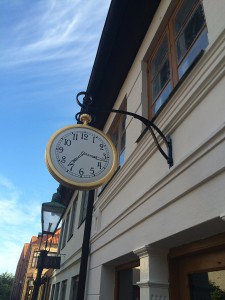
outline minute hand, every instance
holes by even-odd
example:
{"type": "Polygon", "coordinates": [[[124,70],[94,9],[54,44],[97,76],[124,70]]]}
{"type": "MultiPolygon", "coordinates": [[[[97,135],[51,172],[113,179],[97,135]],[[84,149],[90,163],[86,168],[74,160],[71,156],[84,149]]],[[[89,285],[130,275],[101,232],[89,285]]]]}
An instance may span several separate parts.
{"type": "Polygon", "coordinates": [[[89,156],[96,159],[97,160],[106,162],[107,160],[103,158],[101,158],[97,156],[92,155],[87,153],[84,154],[87,156],[89,156]]]}

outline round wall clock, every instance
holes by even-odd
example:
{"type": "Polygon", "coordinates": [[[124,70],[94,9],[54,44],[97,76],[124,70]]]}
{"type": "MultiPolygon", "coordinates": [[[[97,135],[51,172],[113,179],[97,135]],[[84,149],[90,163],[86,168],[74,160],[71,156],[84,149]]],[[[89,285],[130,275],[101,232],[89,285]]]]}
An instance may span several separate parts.
{"type": "Polygon", "coordinates": [[[64,185],[73,189],[88,190],[96,188],[104,184],[111,178],[115,171],[117,166],[117,154],[114,146],[110,139],[101,131],[88,125],[85,121],[84,124],[80,124],[67,126],[57,131],[50,139],[46,148],[45,158],[47,167],[49,171],[56,180],[64,185]]]}

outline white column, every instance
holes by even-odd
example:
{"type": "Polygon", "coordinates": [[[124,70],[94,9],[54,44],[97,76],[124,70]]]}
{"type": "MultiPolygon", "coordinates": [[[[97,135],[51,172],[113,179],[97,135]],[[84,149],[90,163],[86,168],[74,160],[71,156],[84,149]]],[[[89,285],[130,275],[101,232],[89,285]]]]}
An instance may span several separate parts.
{"type": "Polygon", "coordinates": [[[167,255],[167,251],[160,248],[157,248],[147,245],[133,251],[137,255],[138,255],[140,259],[140,282],[136,283],[140,286],[140,300],[169,300],[169,291],[168,274],[167,255]]]}

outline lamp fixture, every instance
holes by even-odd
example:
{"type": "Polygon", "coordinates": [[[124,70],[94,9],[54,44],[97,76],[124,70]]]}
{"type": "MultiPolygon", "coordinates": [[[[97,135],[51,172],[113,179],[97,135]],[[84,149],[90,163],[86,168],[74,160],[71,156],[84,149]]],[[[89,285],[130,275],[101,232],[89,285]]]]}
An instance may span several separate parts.
{"type": "Polygon", "coordinates": [[[53,235],[56,231],[64,211],[66,207],[62,204],[60,203],[61,197],[61,196],[58,192],[53,194],[52,201],[50,202],[46,202],[42,204],[41,216],[42,218],[42,234],[53,235]]]}

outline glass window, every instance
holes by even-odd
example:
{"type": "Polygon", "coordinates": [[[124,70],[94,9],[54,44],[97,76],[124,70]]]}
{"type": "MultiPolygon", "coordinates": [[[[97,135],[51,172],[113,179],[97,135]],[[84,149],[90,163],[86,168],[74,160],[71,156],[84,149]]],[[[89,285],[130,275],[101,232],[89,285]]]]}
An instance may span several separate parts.
{"type": "Polygon", "coordinates": [[[36,268],[37,266],[37,262],[39,255],[40,252],[39,251],[35,251],[34,250],[33,255],[31,266],[32,268],[36,268]]]}
{"type": "Polygon", "coordinates": [[[71,215],[69,230],[68,238],[72,238],[71,237],[73,234],[75,219],[76,212],[77,200],[77,196],[73,203],[71,215]]]}
{"type": "Polygon", "coordinates": [[[170,68],[168,54],[168,45],[167,36],[165,36],[156,53],[154,57],[153,58],[151,66],[152,74],[152,98],[154,103],[155,99],[159,97],[159,95],[165,87],[170,81],[170,68]]]}
{"type": "Polygon", "coordinates": [[[64,230],[65,223],[63,220],[60,233],[60,238],[58,248],[58,252],[60,252],[60,250],[62,247],[62,242],[64,230]]]}
{"type": "Polygon", "coordinates": [[[62,248],[65,247],[66,243],[67,234],[68,232],[68,228],[70,216],[70,211],[69,211],[66,217],[64,229],[64,233],[62,239],[62,248]]]}
{"type": "Polygon", "coordinates": [[[55,285],[56,284],[52,285],[51,296],[50,300],[53,300],[54,298],[55,289],[55,285]]]}
{"type": "Polygon", "coordinates": [[[191,300],[196,300],[200,299],[209,300],[224,300],[225,298],[225,270],[220,270],[222,271],[215,271],[198,273],[194,273],[189,275],[189,283],[191,298],[191,300]]]}
{"type": "Polygon", "coordinates": [[[81,206],[80,214],[79,225],[81,225],[81,223],[85,220],[87,211],[87,206],[88,202],[89,192],[85,191],[82,195],[81,206]]]}
{"type": "MultiPolygon", "coordinates": [[[[115,119],[115,120],[112,125],[111,129],[109,133],[111,139],[117,151],[118,157],[118,165],[122,166],[124,162],[125,153],[126,139],[126,115],[122,114],[117,114],[117,116],[115,119]]],[[[126,105],[123,104],[121,110],[126,110],[126,105]]]]}
{"type": "Polygon", "coordinates": [[[61,229],[60,238],[59,249],[62,249],[63,247],[64,234],[65,224],[65,220],[64,222],[63,220],[61,229]]]}
{"type": "Polygon", "coordinates": [[[76,300],[77,298],[77,293],[78,285],[79,277],[77,276],[73,276],[75,277],[72,277],[71,285],[70,296],[70,300],[76,300]]]}
{"type": "Polygon", "coordinates": [[[174,13],[169,20],[161,39],[157,44],[148,64],[149,82],[150,86],[149,91],[149,97],[151,102],[150,109],[150,115],[155,115],[168,98],[172,90],[181,78],[187,71],[201,52],[207,47],[208,43],[207,29],[202,5],[200,0],[182,0],[184,1],[179,1],[174,13]]]}
{"type": "Polygon", "coordinates": [[[59,281],[56,285],[55,291],[54,300],[58,300],[59,294],[60,284],[59,281]]]}
{"type": "Polygon", "coordinates": [[[60,296],[60,300],[65,300],[66,298],[66,292],[67,284],[67,280],[63,280],[65,281],[62,281],[61,288],[60,296]]]}

